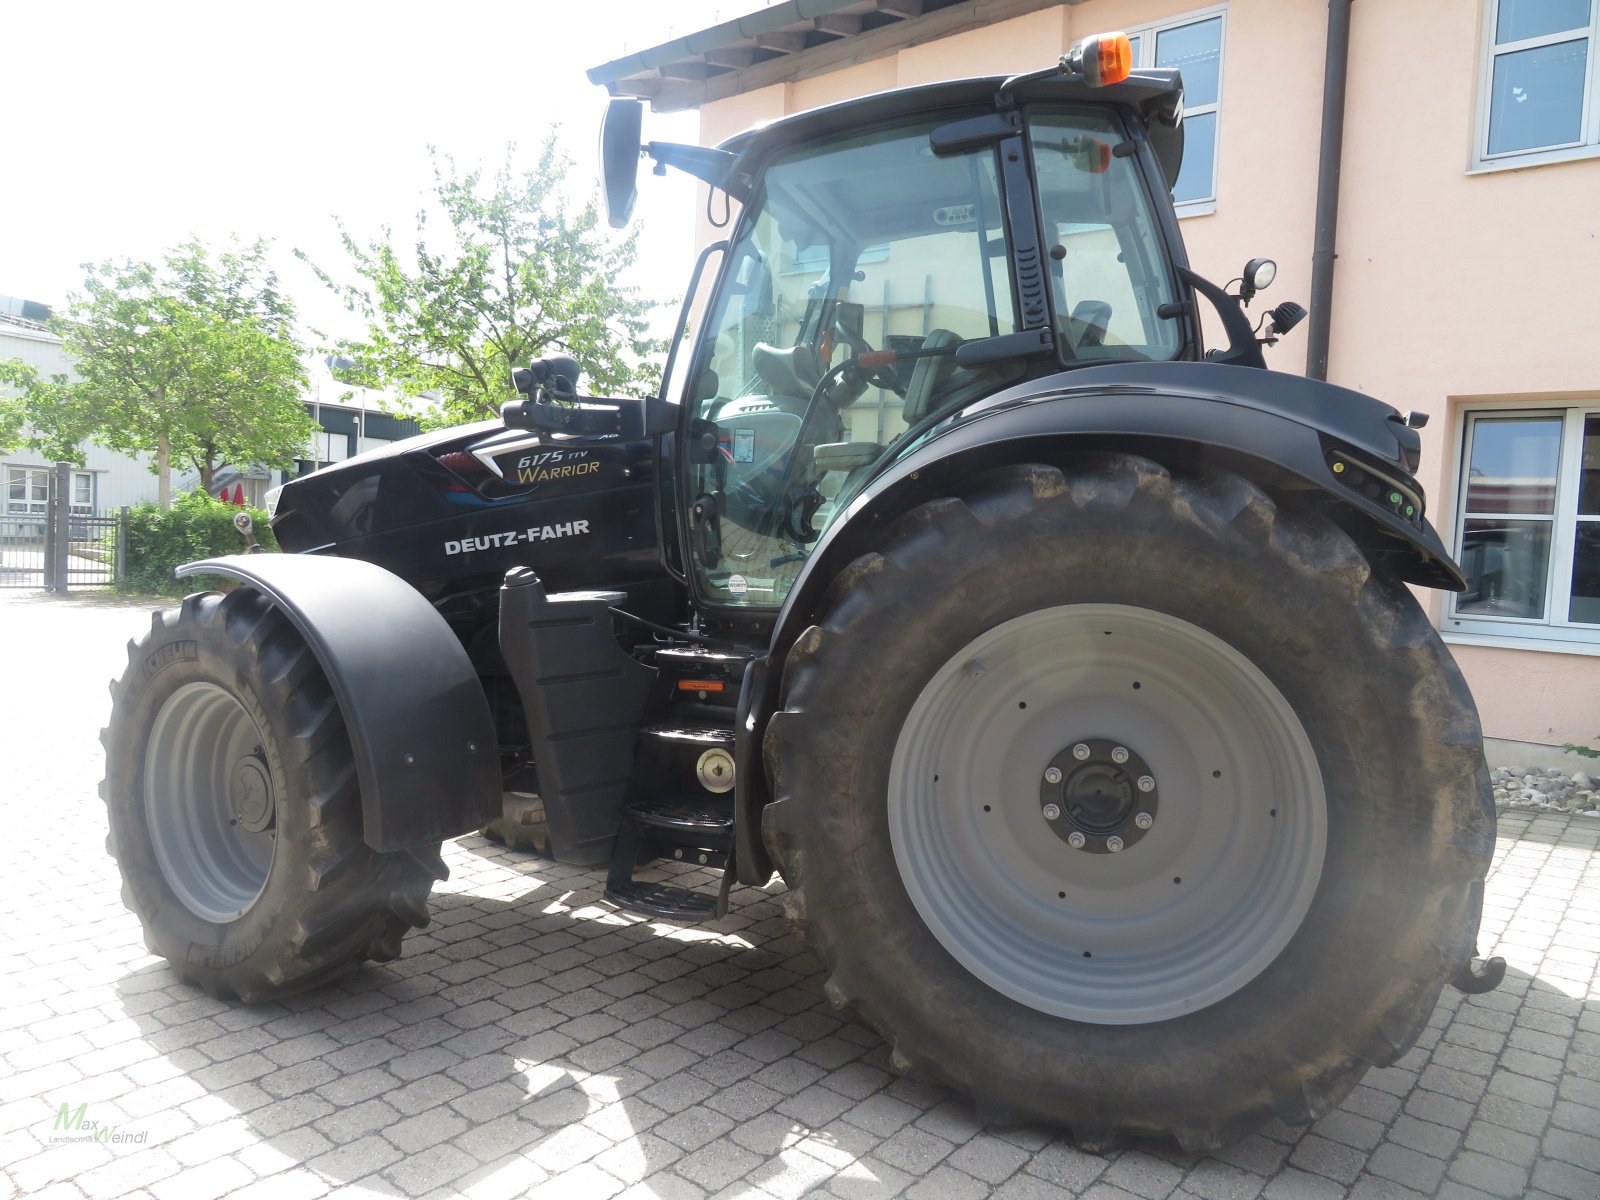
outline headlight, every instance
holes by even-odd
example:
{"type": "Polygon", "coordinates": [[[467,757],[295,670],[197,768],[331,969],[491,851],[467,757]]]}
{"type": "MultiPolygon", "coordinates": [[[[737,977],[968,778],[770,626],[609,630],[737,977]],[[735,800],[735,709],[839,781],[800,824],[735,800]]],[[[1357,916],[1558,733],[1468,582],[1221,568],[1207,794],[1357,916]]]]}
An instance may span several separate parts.
{"type": "Polygon", "coordinates": [[[283,485],[268,490],[265,494],[263,500],[265,510],[268,516],[269,520],[275,517],[280,497],[283,490],[283,485]]]}

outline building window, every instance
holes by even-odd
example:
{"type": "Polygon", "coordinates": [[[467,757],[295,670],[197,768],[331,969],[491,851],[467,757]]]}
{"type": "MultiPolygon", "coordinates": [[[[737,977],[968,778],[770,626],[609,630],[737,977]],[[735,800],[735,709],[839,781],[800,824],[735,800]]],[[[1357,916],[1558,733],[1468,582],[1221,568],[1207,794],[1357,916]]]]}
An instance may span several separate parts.
{"type": "Polygon", "coordinates": [[[1597,97],[1594,45],[1599,30],[1600,4],[1594,0],[1490,0],[1485,36],[1478,158],[1482,164],[1553,151],[1580,150],[1600,143],[1600,102],[1597,97]]]}
{"type": "MultiPolygon", "coordinates": [[[[792,257],[784,269],[788,273],[820,273],[828,270],[830,247],[824,243],[818,243],[801,250],[792,257]]],[[[884,261],[889,258],[889,246],[886,242],[865,247],[857,258],[858,265],[884,261]]]]}
{"type": "MultiPolygon", "coordinates": [[[[7,466],[3,511],[9,514],[30,514],[43,515],[47,513],[50,487],[50,469],[38,468],[7,466]]],[[[81,514],[92,514],[94,498],[94,473],[85,471],[72,473],[72,509],[81,514]]]]}
{"type": "Polygon", "coordinates": [[[1210,206],[1216,200],[1216,167],[1226,9],[1214,9],[1128,30],[1135,67],[1176,67],[1182,70],[1184,86],[1184,123],[1185,145],[1183,161],[1172,195],[1181,215],[1185,206],[1210,206]]]}
{"type": "Polygon", "coordinates": [[[6,481],[6,512],[10,514],[44,514],[48,511],[49,488],[49,470],[20,467],[8,467],[6,481]]]}
{"type": "Polygon", "coordinates": [[[1466,414],[1456,530],[1457,557],[1467,578],[1467,590],[1452,597],[1446,632],[1600,644],[1600,405],[1525,411],[1483,410],[1466,414]]]}

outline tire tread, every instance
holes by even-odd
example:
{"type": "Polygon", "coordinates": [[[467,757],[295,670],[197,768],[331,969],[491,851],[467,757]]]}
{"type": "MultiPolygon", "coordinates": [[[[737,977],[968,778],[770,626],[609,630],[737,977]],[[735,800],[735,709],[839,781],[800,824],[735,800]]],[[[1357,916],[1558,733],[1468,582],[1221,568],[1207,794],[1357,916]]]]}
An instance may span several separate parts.
{"type": "Polygon", "coordinates": [[[1008,1080],[978,1070],[961,1079],[904,1038],[849,975],[848,961],[829,922],[806,919],[813,891],[806,848],[834,840],[833,853],[853,854],[847,835],[804,802],[830,786],[816,764],[840,753],[840,742],[827,729],[830,660],[850,661],[850,643],[916,590],[918,565],[950,553],[972,527],[1029,525],[1060,505],[1125,513],[1130,527],[1153,511],[1208,532],[1224,555],[1265,546],[1275,562],[1356,608],[1371,641],[1361,652],[1392,656],[1416,682],[1407,703],[1414,713],[1445,721],[1440,737],[1419,747],[1419,777],[1430,781],[1432,794],[1411,798],[1417,812],[1474,812],[1455,837],[1443,840],[1460,886],[1440,898],[1436,937],[1410,967],[1418,979],[1388,990],[1381,1010],[1355,1015],[1345,1027],[1363,1032],[1317,1063],[1283,1065],[1253,1096],[1219,1097],[1214,1109],[1159,1123],[1132,1112],[1111,1119],[1024,1106],[1024,1116],[1066,1124],[1077,1144],[1098,1151],[1125,1137],[1167,1133],[1190,1151],[1212,1150],[1273,1116],[1297,1124],[1313,1121],[1337,1106],[1370,1066],[1392,1063],[1416,1040],[1454,969],[1473,952],[1463,919],[1472,885],[1483,877],[1493,848],[1493,819],[1477,723],[1469,691],[1427,619],[1399,583],[1376,571],[1345,533],[1318,514],[1281,505],[1259,487],[1235,474],[1214,470],[1178,476],[1148,459],[1112,453],[1083,455],[1060,467],[1039,464],[1002,468],[964,485],[959,495],[923,505],[896,521],[881,547],[845,567],[827,592],[816,623],[800,634],[785,659],[779,708],[769,723],[764,749],[775,798],[763,812],[763,839],[789,886],[788,906],[797,934],[831,968],[825,991],[831,1003],[886,1037],[894,1070],[972,1094],[980,1117],[1012,1116],[1017,1100],[1008,1080]]]}
{"type": "Polygon", "coordinates": [[[175,973],[215,995],[257,1004],[328,983],[366,960],[389,961],[398,955],[405,932],[428,924],[427,898],[433,882],[449,875],[436,847],[385,854],[374,852],[363,842],[360,792],[347,730],[332,690],[304,638],[281,610],[255,590],[242,586],[227,593],[196,593],[184,598],[179,607],[152,614],[150,633],[128,645],[129,670],[112,683],[112,719],[100,736],[108,755],[108,771],[99,788],[111,819],[107,847],[124,871],[123,904],[140,917],[151,952],[164,955],[175,973]],[[255,669],[265,705],[285,715],[288,742],[297,747],[313,785],[300,800],[309,808],[303,875],[260,950],[231,967],[203,967],[190,962],[164,931],[162,889],[153,879],[136,888],[127,876],[135,862],[115,851],[121,836],[132,836],[137,821],[132,780],[118,780],[112,764],[143,760],[121,754],[121,742],[142,732],[126,725],[136,668],[156,644],[179,637],[196,639],[255,669]]]}

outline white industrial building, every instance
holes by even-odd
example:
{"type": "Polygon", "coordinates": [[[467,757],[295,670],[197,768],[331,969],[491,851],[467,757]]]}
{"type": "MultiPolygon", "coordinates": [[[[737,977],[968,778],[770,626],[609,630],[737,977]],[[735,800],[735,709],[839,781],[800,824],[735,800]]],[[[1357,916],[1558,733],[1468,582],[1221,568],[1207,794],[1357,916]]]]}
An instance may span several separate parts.
{"type": "MultiPolygon", "coordinates": [[[[416,422],[384,412],[385,393],[338,382],[324,359],[308,363],[308,379],[304,402],[321,429],[292,473],[226,466],[218,470],[213,490],[231,492],[237,484],[251,504],[261,505],[266,490],[288,478],[418,432],[416,422]]],[[[148,455],[128,455],[89,442],[83,446],[84,463],[73,470],[72,507],[77,515],[112,516],[123,506],[156,501],[157,480],[148,455]]],[[[44,306],[0,296],[0,361],[17,358],[45,376],[74,376],[74,362],[42,320],[49,315],[44,306]]],[[[24,447],[0,448],[0,519],[44,515],[48,498],[50,462],[40,452],[24,447]]],[[[173,466],[174,493],[194,488],[198,483],[198,473],[173,466]]]]}
{"type": "MultiPolygon", "coordinates": [[[[155,501],[157,482],[147,456],[130,456],[90,443],[84,447],[84,464],[73,471],[72,507],[79,515],[111,515],[122,506],[155,501]]],[[[22,306],[0,296],[0,360],[19,359],[45,376],[74,374],[74,362],[62,349],[62,341],[41,323],[9,311],[22,306]]],[[[23,447],[8,449],[0,446],[0,477],[5,485],[0,495],[0,518],[45,514],[50,462],[39,452],[23,447]]]]}

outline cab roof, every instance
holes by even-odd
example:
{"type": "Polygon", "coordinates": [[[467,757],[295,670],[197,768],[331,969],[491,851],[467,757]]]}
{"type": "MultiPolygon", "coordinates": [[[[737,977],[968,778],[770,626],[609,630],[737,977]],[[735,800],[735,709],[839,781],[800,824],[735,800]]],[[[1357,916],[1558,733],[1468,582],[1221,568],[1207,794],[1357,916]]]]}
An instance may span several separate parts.
{"type": "MultiPolygon", "coordinates": [[[[881,121],[924,114],[932,115],[941,110],[995,107],[997,93],[1007,76],[989,76],[928,84],[872,94],[781,117],[728,138],[717,147],[738,157],[731,170],[747,184],[752,182],[755,167],[777,150],[881,121]]],[[[1169,185],[1175,181],[1182,155],[1183,135],[1181,122],[1165,119],[1182,111],[1182,76],[1178,69],[1158,68],[1133,71],[1123,83],[1096,88],[1075,79],[1060,77],[1021,81],[1008,91],[1018,106],[1045,103],[1074,103],[1132,109],[1144,124],[1169,185]]]]}

